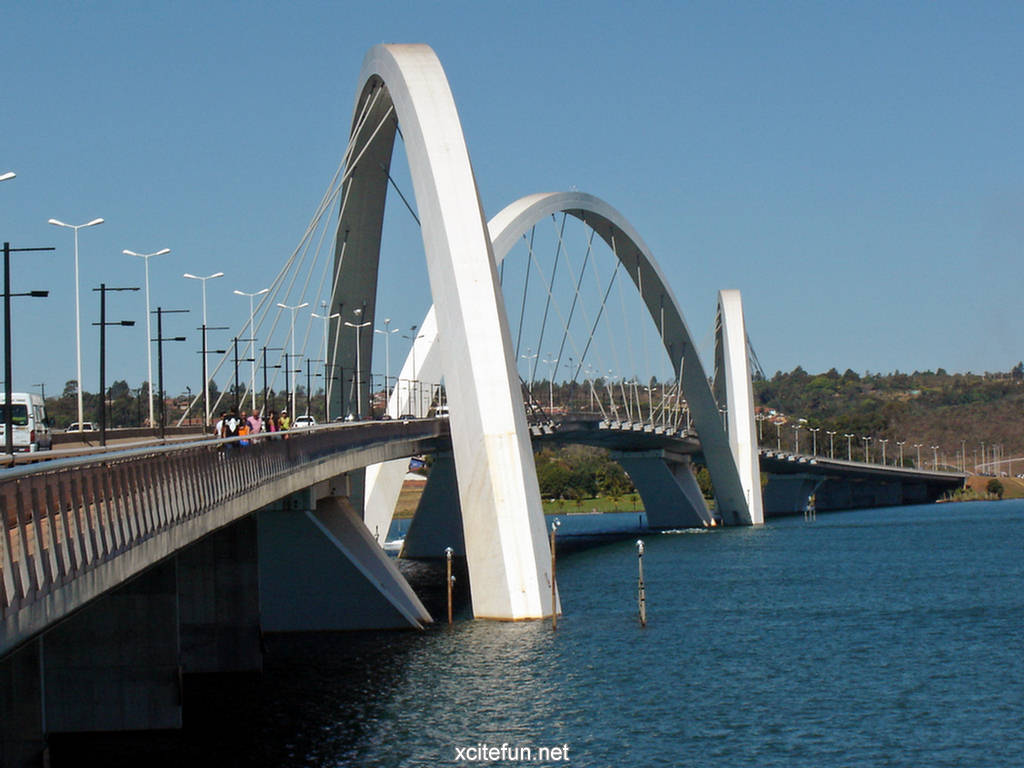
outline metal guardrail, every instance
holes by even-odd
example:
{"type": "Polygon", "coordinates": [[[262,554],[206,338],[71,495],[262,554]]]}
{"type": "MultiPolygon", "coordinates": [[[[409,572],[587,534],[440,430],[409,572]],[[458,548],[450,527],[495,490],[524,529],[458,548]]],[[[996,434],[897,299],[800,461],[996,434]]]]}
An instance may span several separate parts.
{"type": "Polygon", "coordinates": [[[369,422],[296,430],[284,434],[201,440],[184,444],[144,447],[91,456],[62,459],[0,471],[0,560],[0,618],[5,619],[28,605],[46,599],[48,595],[160,533],[217,507],[261,484],[270,484],[291,472],[346,451],[401,440],[423,440],[436,437],[448,427],[433,420],[403,422],[369,422]]]}

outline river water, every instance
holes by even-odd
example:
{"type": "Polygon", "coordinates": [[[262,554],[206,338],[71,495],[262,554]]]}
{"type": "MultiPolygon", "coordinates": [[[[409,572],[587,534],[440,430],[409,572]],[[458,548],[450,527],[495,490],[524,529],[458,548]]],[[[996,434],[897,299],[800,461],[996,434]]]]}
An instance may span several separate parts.
{"type": "Polygon", "coordinates": [[[648,627],[639,627],[636,602],[637,547],[627,540],[561,557],[558,572],[564,613],[555,632],[549,622],[499,623],[470,621],[465,606],[455,624],[421,632],[325,634],[270,638],[263,677],[215,678],[188,685],[185,732],[92,743],[80,739],[54,743],[54,766],[87,749],[111,764],[183,765],[296,766],[402,766],[511,765],[584,766],[838,766],[1024,766],[1024,501],[1007,501],[869,510],[772,521],[763,528],[645,536],[648,627]],[[507,750],[495,761],[475,761],[483,744],[507,750]]]}

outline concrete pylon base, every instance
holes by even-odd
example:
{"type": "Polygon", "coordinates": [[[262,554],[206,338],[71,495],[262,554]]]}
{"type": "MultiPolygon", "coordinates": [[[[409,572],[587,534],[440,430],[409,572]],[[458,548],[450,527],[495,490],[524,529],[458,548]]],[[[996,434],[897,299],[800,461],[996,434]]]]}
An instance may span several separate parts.
{"type": "Polygon", "coordinates": [[[45,744],[42,719],[42,698],[40,641],[35,639],[0,661],[0,711],[3,715],[0,719],[0,768],[41,765],[45,744]]]}
{"type": "Polygon", "coordinates": [[[257,552],[257,524],[254,516],[248,516],[204,538],[178,555],[178,584],[181,660],[183,673],[207,673],[253,671],[262,670],[257,552]]]}
{"type": "Polygon", "coordinates": [[[95,600],[42,637],[44,720],[47,733],[173,729],[182,727],[179,655],[176,566],[173,559],[153,567],[116,590],[95,600]]]}
{"type": "Polygon", "coordinates": [[[446,547],[451,547],[455,556],[465,556],[465,546],[454,458],[450,452],[437,454],[413,520],[406,535],[401,557],[417,559],[444,558],[446,547]]]}
{"type": "Polygon", "coordinates": [[[659,529],[702,527],[711,523],[711,517],[692,471],[690,456],[660,450],[640,452],[613,452],[610,457],[619,463],[628,474],[636,487],[643,501],[649,527],[659,529]]]}
{"type": "Polygon", "coordinates": [[[342,630],[420,627],[432,619],[394,564],[380,548],[361,520],[343,498],[329,497],[317,502],[315,510],[265,509],[258,512],[261,612],[263,629],[267,632],[342,630]]]}

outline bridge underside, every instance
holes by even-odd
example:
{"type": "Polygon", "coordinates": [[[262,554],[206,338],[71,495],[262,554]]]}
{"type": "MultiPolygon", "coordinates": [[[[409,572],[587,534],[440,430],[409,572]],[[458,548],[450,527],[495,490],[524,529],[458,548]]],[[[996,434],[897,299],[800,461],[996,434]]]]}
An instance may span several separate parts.
{"type": "Polygon", "coordinates": [[[761,467],[768,479],[763,491],[766,515],[779,516],[803,513],[813,494],[816,510],[833,511],[932,503],[963,486],[963,476],[958,474],[907,470],[897,468],[782,455],[761,457],[761,467]]]}

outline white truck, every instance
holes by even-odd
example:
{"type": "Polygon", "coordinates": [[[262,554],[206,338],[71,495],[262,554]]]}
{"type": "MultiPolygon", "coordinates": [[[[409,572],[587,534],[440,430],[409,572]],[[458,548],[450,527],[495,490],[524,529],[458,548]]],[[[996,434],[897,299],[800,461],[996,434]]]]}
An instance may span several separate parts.
{"type": "MultiPolygon", "coordinates": [[[[13,447],[15,452],[33,452],[52,449],[52,436],[42,397],[34,393],[12,392],[11,412],[13,447]]],[[[0,390],[0,446],[6,446],[7,403],[5,393],[0,390]]]]}

